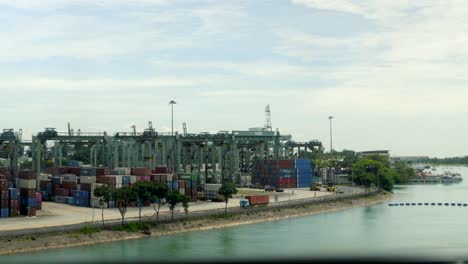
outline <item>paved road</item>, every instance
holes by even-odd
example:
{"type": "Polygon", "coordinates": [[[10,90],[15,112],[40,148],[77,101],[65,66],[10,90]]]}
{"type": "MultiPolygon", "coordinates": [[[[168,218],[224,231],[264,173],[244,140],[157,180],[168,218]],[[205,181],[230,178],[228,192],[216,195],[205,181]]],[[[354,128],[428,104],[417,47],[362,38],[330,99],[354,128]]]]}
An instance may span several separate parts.
{"type": "MultiPolygon", "coordinates": [[[[39,211],[36,217],[23,217],[25,216],[6,218],[0,218],[0,231],[5,230],[17,230],[27,228],[36,228],[76,224],[101,220],[101,209],[96,209],[83,207],[79,207],[51,202],[43,202],[42,207],[43,209],[39,211]]],[[[325,191],[315,192],[305,189],[287,189],[282,193],[270,192],[270,203],[299,199],[329,195],[337,195],[325,191]]],[[[190,203],[189,212],[199,211],[224,208],[225,204],[222,202],[197,201],[199,202],[190,203]]],[[[106,220],[120,219],[120,214],[117,208],[110,209],[106,208],[104,211],[104,216],[106,220]]],[[[340,186],[337,190],[342,190],[346,193],[354,193],[359,192],[364,189],[340,186]]],[[[138,217],[138,208],[128,208],[125,218],[138,217]]],[[[151,206],[149,207],[144,207],[142,211],[142,216],[152,216],[156,213],[151,206]]],[[[240,197],[229,199],[228,207],[239,207],[240,197]]],[[[166,206],[161,209],[161,214],[170,214],[169,208],[166,206]]],[[[179,206],[175,211],[183,214],[183,209],[179,206]]],[[[244,191],[249,189],[240,189],[244,191]]]]}

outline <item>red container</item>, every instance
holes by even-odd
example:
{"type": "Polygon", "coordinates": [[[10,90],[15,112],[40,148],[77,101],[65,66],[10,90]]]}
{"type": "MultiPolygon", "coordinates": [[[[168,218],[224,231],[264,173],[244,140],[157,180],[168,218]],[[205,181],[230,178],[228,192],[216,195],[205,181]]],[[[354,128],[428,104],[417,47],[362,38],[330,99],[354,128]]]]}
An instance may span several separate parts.
{"type": "Polygon", "coordinates": [[[40,188],[42,189],[46,189],[48,185],[51,181],[49,180],[41,180],[39,183],[40,188]]]}
{"type": "Polygon", "coordinates": [[[249,204],[251,205],[255,205],[268,204],[269,202],[269,195],[254,195],[250,196],[245,196],[246,199],[249,200],[249,204]]]}
{"type": "Polygon", "coordinates": [[[42,194],[38,192],[36,192],[36,201],[37,203],[42,202],[42,194]]]}
{"type": "Polygon", "coordinates": [[[2,199],[1,198],[0,203],[1,208],[8,208],[9,206],[9,200],[7,199],[2,199]]]}
{"type": "Polygon", "coordinates": [[[148,182],[151,181],[151,177],[149,176],[137,176],[137,181],[144,181],[148,182]]]}
{"type": "Polygon", "coordinates": [[[80,190],[82,191],[86,191],[91,192],[91,183],[81,183],[80,186],[80,190]]]}
{"type": "Polygon", "coordinates": [[[19,208],[19,199],[12,199],[14,200],[9,200],[9,206],[7,206],[11,209],[15,209],[18,210],[19,208]]]}
{"type": "Polygon", "coordinates": [[[110,169],[106,167],[102,167],[104,168],[96,168],[96,176],[99,176],[110,175],[110,169]]]}
{"type": "Polygon", "coordinates": [[[77,175],[81,174],[80,173],[80,167],[68,167],[68,169],[67,173],[77,175]]]}
{"type": "Polygon", "coordinates": [[[46,170],[45,170],[47,174],[52,174],[54,175],[59,174],[58,169],[57,167],[49,167],[51,168],[46,168],[46,170]]]}
{"type": "Polygon", "coordinates": [[[25,197],[35,197],[36,189],[32,189],[20,188],[20,196],[25,197]]]}
{"type": "Polygon", "coordinates": [[[185,180],[179,180],[178,182],[179,188],[185,188],[185,180]]]}
{"type": "Polygon", "coordinates": [[[151,172],[151,169],[149,168],[143,168],[139,167],[141,168],[131,168],[131,173],[132,175],[141,176],[150,176],[151,172]]]}
{"type": "Polygon", "coordinates": [[[35,171],[31,170],[22,170],[24,171],[19,171],[18,174],[19,178],[22,179],[36,179],[36,175],[35,171]]]}
{"type": "Polygon", "coordinates": [[[77,183],[75,182],[62,182],[62,188],[63,188],[71,190],[76,190],[77,188],[77,183]]]}
{"type": "Polygon", "coordinates": [[[149,201],[144,201],[143,205],[146,206],[150,206],[151,204],[151,202],[149,201]]]}
{"type": "Polygon", "coordinates": [[[153,172],[151,173],[158,174],[164,174],[171,173],[171,172],[170,168],[163,166],[159,167],[157,167],[151,171],[153,172]]]}
{"type": "Polygon", "coordinates": [[[282,169],[287,169],[294,168],[294,160],[278,160],[279,168],[282,169]]]}
{"type": "Polygon", "coordinates": [[[67,174],[69,170],[69,167],[58,167],[57,170],[57,174],[67,174]]]}
{"type": "Polygon", "coordinates": [[[69,196],[70,192],[70,190],[65,188],[59,188],[55,189],[55,195],[58,196],[69,196]]]}
{"type": "Polygon", "coordinates": [[[27,212],[27,216],[30,217],[36,216],[36,208],[29,208],[27,212]]]}

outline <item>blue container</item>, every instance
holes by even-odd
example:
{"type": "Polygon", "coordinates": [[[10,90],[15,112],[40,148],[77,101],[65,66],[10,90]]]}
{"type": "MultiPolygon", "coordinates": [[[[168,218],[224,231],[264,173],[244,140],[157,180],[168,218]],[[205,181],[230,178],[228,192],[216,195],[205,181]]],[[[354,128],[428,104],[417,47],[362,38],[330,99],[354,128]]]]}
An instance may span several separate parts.
{"type": "Polygon", "coordinates": [[[15,200],[19,198],[19,194],[18,189],[14,188],[9,188],[9,195],[10,199],[11,199],[15,200]]]}
{"type": "Polygon", "coordinates": [[[56,184],[60,184],[62,183],[62,179],[61,177],[57,177],[55,176],[51,178],[51,183],[55,185],[56,184]]]}
{"type": "Polygon", "coordinates": [[[172,184],[172,189],[174,190],[178,190],[179,188],[179,186],[178,181],[173,181],[172,184]]]}
{"type": "Polygon", "coordinates": [[[52,191],[52,185],[53,184],[49,183],[47,185],[47,190],[45,190],[49,193],[53,192],[52,191]]]}
{"type": "Polygon", "coordinates": [[[49,198],[49,193],[46,191],[42,191],[39,193],[41,193],[43,200],[48,200],[49,198]]]}
{"type": "Polygon", "coordinates": [[[88,199],[74,199],[74,205],[76,206],[85,207],[89,207],[90,205],[90,200],[88,199]]]}
{"type": "Polygon", "coordinates": [[[79,161],[73,160],[69,161],[67,164],[67,166],[74,167],[79,167],[80,163],[79,165],[79,161]]]}
{"type": "Polygon", "coordinates": [[[96,168],[80,168],[80,175],[78,176],[96,176],[96,168]]]}
{"type": "Polygon", "coordinates": [[[9,208],[1,208],[0,211],[0,217],[9,217],[9,208]]]}
{"type": "Polygon", "coordinates": [[[37,206],[37,202],[36,197],[32,197],[34,198],[28,198],[28,206],[31,207],[35,207],[37,206]]]}
{"type": "Polygon", "coordinates": [[[131,177],[127,175],[123,175],[125,176],[122,176],[122,184],[127,184],[127,185],[131,183],[131,177]]]}
{"type": "Polygon", "coordinates": [[[74,205],[74,198],[72,197],[65,197],[65,199],[64,203],[70,205],[74,205]]]}
{"type": "Polygon", "coordinates": [[[108,204],[108,208],[115,208],[115,201],[109,201],[108,204]]]}
{"type": "Polygon", "coordinates": [[[72,192],[74,200],[75,199],[89,199],[90,197],[90,192],[86,191],[82,191],[74,190],[72,192]]]}

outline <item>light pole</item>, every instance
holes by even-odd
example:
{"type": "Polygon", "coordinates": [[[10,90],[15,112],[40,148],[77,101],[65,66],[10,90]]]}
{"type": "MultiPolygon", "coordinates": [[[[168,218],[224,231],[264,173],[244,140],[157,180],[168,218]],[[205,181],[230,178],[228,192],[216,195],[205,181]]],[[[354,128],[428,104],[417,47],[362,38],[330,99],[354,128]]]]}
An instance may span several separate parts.
{"type": "Polygon", "coordinates": [[[173,100],[172,100],[168,103],[171,104],[171,137],[173,134],[173,105],[177,103],[173,100]]]}
{"type": "Polygon", "coordinates": [[[330,170],[330,177],[331,177],[333,182],[335,181],[334,176],[333,174],[332,176],[332,164],[333,166],[332,161],[333,161],[332,158],[333,155],[332,154],[333,149],[332,144],[333,140],[332,142],[332,122],[333,116],[329,116],[328,118],[330,122],[330,159],[331,163],[330,170]]]}
{"type": "Polygon", "coordinates": [[[332,152],[332,141],[333,143],[332,138],[332,122],[333,116],[329,116],[328,119],[329,117],[330,125],[330,155],[332,152]]]}

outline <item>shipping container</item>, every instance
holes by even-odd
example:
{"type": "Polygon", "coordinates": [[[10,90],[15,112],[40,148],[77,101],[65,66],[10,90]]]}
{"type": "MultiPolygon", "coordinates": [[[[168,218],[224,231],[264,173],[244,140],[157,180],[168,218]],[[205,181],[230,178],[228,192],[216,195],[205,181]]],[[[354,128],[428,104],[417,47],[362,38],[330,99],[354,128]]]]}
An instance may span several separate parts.
{"type": "Polygon", "coordinates": [[[269,195],[248,195],[250,196],[245,196],[245,199],[249,200],[249,204],[252,205],[258,205],[269,204],[269,195]]]}
{"type": "Polygon", "coordinates": [[[131,174],[137,176],[150,176],[151,172],[151,170],[150,168],[146,168],[140,167],[138,168],[131,168],[131,174]]]}
{"type": "Polygon", "coordinates": [[[96,168],[86,168],[82,167],[81,169],[80,167],[80,172],[79,176],[96,176],[96,168]]]}
{"type": "Polygon", "coordinates": [[[36,180],[34,179],[20,179],[19,182],[19,186],[20,188],[35,189],[36,187],[36,180]]]}
{"type": "Polygon", "coordinates": [[[19,171],[18,174],[19,179],[34,180],[36,179],[36,175],[35,171],[31,170],[21,170],[23,171],[19,171]]]}

